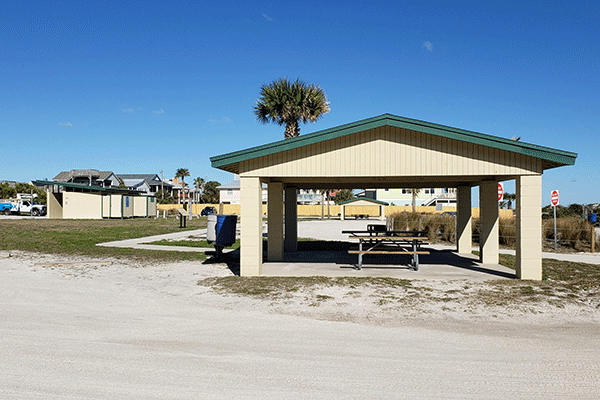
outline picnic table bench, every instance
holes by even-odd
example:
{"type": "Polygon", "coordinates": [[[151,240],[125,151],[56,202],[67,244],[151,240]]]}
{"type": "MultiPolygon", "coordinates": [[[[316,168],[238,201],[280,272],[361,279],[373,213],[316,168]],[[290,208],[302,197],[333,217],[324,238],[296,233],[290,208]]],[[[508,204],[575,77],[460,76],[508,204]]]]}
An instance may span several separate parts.
{"type": "Polygon", "coordinates": [[[385,225],[368,225],[366,231],[342,231],[343,234],[348,234],[350,239],[358,240],[359,250],[349,250],[348,254],[358,254],[358,269],[362,269],[363,257],[366,254],[380,255],[399,254],[404,254],[411,255],[411,266],[416,271],[419,267],[419,255],[426,255],[431,254],[427,251],[420,250],[421,245],[426,244],[428,239],[424,232],[418,231],[409,231],[387,230],[385,225]]]}

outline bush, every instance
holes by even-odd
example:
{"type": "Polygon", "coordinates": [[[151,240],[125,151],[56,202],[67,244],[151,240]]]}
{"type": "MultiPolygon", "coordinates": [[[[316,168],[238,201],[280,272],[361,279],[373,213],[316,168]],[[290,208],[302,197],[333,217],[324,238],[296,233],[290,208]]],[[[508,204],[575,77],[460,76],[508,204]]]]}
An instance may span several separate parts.
{"type": "MultiPolygon", "coordinates": [[[[589,223],[582,218],[572,217],[568,217],[564,218],[557,218],[556,222],[557,234],[557,241],[563,246],[581,251],[591,243],[591,227],[589,223]]],[[[552,242],[554,241],[554,222],[553,218],[548,220],[544,220],[543,227],[543,238],[552,242]]]]}
{"type": "Polygon", "coordinates": [[[456,230],[455,217],[449,215],[433,214],[420,214],[404,212],[391,215],[394,230],[409,231],[425,231],[429,240],[434,242],[439,240],[451,242],[454,242],[456,238],[456,230]]]}
{"type": "MultiPolygon", "coordinates": [[[[455,217],[447,215],[435,214],[419,214],[404,212],[391,215],[394,230],[411,231],[424,231],[431,242],[441,241],[455,243],[456,239],[456,230],[455,217]]],[[[582,251],[589,248],[591,244],[591,224],[579,217],[557,218],[557,235],[558,243],[563,247],[570,248],[578,251],[582,251]]],[[[505,246],[512,247],[516,246],[516,218],[504,218],[499,220],[499,244],[505,246]]],[[[542,227],[543,227],[542,239],[547,242],[554,242],[553,220],[544,219],[542,227]]],[[[480,231],[480,221],[477,217],[472,219],[472,231],[475,243],[479,241],[480,231]]],[[[596,251],[600,251],[600,233],[596,238],[596,251]]]]}

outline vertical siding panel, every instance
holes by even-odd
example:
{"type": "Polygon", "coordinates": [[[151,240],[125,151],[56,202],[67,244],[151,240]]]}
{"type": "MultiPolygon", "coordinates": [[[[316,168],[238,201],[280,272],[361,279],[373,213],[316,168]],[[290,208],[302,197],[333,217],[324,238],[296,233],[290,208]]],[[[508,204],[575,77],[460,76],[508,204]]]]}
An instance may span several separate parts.
{"type": "Polygon", "coordinates": [[[413,167],[417,162],[417,160],[413,151],[414,144],[415,140],[414,136],[413,131],[409,130],[407,130],[409,137],[409,146],[407,149],[407,160],[409,160],[409,162],[405,165],[406,167],[407,172],[408,176],[413,174],[413,167]]]}
{"type": "Polygon", "coordinates": [[[469,175],[474,175],[473,163],[476,156],[474,146],[470,143],[466,143],[466,147],[467,151],[468,154],[472,154],[474,157],[468,159],[466,174],[469,175]]]}
{"type": "Polygon", "coordinates": [[[413,150],[415,140],[414,136],[413,131],[409,130],[407,130],[407,132],[409,140],[409,145],[407,148],[407,162],[405,165],[407,172],[408,176],[413,174],[413,167],[417,162],[417,160],[413,150]]]}
{"type": "Polygon", "coordinates": [[[448,174],[448,172],[445,163],[444,163],[440,149],[445,142],[446,144],[446,138],[436,137],[434,149],[434,153],[437,161],[436,162],[437,165],[433,172],[436,175],[448,174]]]}
{"type": "MultiPolygon", "coordinates": [[[[317,143],[312,146],[313,150],[311,159],[309,164],[307,164],[307,168],[314,171],[321,171],[321,168],[327,168],[327,165],[324,164],[323,155],[321,154],[322,148],[322,143],[317,143]]],[[[305,170],[305,176],[309,177],[309,170],[305,170]]]]}
{"type": "Polygon", "coordinates": [[[412,165],[413,165],[415,161],[412,157],[412,144],[413,142],[412,131],[408,130],[405,130],[406,134],[407,143],[403,165],[403,170],[405,170],[407,175],[410,175],[412,172],[412,165]]]}
{"type": "Polygon", "coordinates": [[[331,145],[334,149],[334,159],[328,159],[328,162],[331,168],[330,170],[333,171],[333,176],[339,176],[342,169],[343,169],[343,165],[344,161],[340,149],[342,145],[345,138],[337,138],[331,141],[331,145]]]}
{"type": "Polygon", "coordinates": [[[400,151],[400,147],[397,140],[394,140],[394,133],[398,131],[398,129],[389,127],[387,131],[386,141],[389,146],[390,150],[390,165],[388,166],[387,173],[388,176],[393,176],[393,171],[397,168],[398,162],[398,152],[400,151]]]}
{"type": "Polygon", "coordinates": [[[383,146],[381,146],[381,140],[382,128],[378,128],[375,136],[375,140],[372,142],[371,157],[371,170],[366,172],[369,176],[381,176],[386,174],[382,165],[386,162],[385,155],[383,151],[383,146]]]}
{"type": "Polygon", "coordinates": [[[352,162],[349,166],[349,170],[352,176],[356,176],[362,163],[362,155],[360,149],[357,148],[357,138],[358,134],[355,134],[350,137],[348,137],[347,141],[347,145],[351,148],[351,152],[352,162]]]}
{"type": "Polygon", "coordinates": [[[465,174],[464,171],[466,171],[467,165],[467,161],[466,157],[467,153],[466,144],[465,142],[459,142],[460,144],[460,151],[461,149],[460,156],[460,167],[458,172],[457,170],[457,174],[465,174]]]}
{"type": "Polygon", "coordinates": [[[365,150],[360,148],[359,145],[358,135],[354,135],[352,139],[352,145],[354,148],[356,152],[356,163],[354,166],[354,175],[360,175],[361,170],[365,164],[365,160],[366,158],[365,154],[365,150]]]}
{"type": "Polygon", "coordinates": [[[403,166],[402,170],[406,171],[406,174],[409,175],[411,174],[411,166],[414,162],[414,159],[412,159],[411,149],[412,145],[412,132],[409,130],[404,130],[406,140],[405,145],[403,157],[403,166]]]}
{"type": "Polygon", "coordinates": [[[383,143],[384,146],[388,151],[386,155],[386,159],[388,162],[386,163],[385,174],[387,176],[391,176],[393,168],[396,164],[396,153],[398,150],[398,146],[395,141],[393,141],[391,137],[392,135],[392,127],[387,127],[385,131],[385,140],[383,143]]]}
{"type": "Polygon", "coordinates": [[[329,153],[324,153],[324,144],[319,142],[317,152],[319,156],[315,160],[315,167],[321,171],[329,171],[333,168],[329,158],[334,157],[333,150],[329,153]]]}
{"type": "Polygon", "coordinates": [[[406,163],[407,158],[408,136],[406,130],[402,129],[400,131],[402,135],[402,139],[401,141],[402,145],[401,150],[399,154],[398,166],[398,170],[402,170],[401,171],[405,170],[407,162],[406,163]]]}
{"type": "Polygon", "coordinates": [[[356,162],[353,165],[353,176],[358,176],[365,165],[365,161],[367,157],[364,149],[359,148],[359,140],[360,134],[355,134],[350,138],[351,140],[349,143],[354,150],[356,162]]]}

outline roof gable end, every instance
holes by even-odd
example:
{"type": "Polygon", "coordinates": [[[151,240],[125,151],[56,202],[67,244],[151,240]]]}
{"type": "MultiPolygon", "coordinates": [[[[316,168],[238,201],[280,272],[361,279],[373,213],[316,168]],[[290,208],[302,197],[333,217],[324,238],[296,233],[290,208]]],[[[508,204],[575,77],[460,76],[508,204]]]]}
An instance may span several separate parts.
{"type": "Polygon", "coordinates": [[[391,126],[447,138],[509,151],[537,158],[557,164],[556,166],[574,164],[577,154],[490,135],[402,117],[388,114],[383,115],[296,137],[214,157],[210,159],[213,167],[218,168],[248,160],[273,154],[333,139],[384,126],[391,126]]]}

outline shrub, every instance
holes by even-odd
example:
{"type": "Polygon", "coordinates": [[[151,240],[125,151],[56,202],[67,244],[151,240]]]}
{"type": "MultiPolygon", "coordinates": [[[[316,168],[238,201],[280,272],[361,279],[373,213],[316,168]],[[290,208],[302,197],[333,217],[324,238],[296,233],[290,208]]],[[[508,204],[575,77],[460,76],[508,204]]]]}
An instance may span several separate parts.
{"type": "Polygon", "coordinates": [[[454,242],[456,237],[456,232],[455,217],[447,215],[435,214],[420,214],[404,212],[391,215],[394,230],[409,231],[424,231],[430,241],[436,241],[441,240],[450,242],[454,242]]]}

